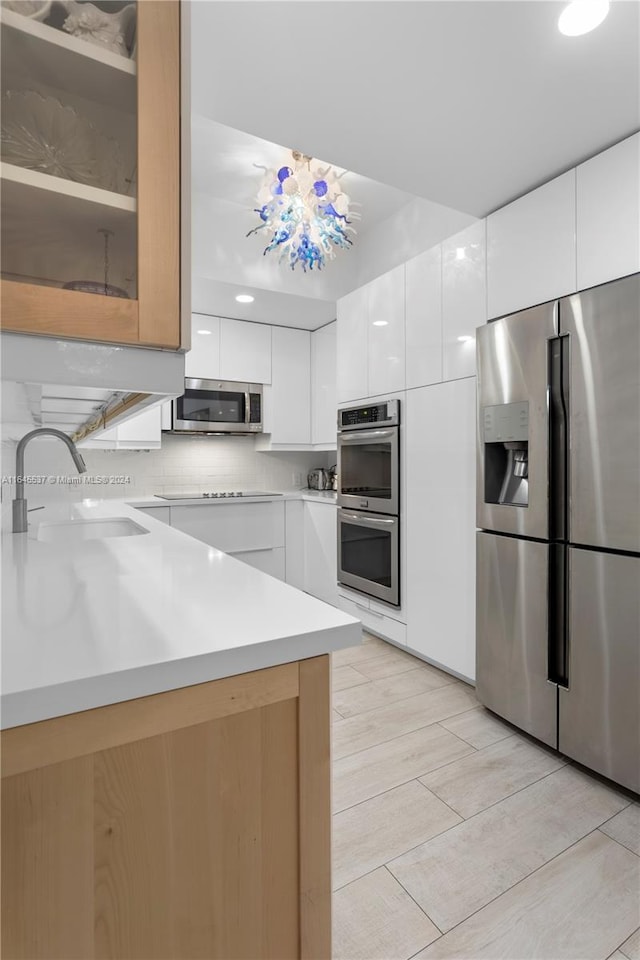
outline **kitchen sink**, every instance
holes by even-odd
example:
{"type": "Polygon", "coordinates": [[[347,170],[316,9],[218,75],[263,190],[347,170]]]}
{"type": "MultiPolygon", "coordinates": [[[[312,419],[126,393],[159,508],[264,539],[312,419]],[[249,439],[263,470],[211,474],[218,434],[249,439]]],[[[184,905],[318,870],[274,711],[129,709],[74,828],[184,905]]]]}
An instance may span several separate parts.
{"type": "Polygon", "coordinates": [[[37,540],[47,542],[61,542],[65,543],[107,538],[137,536],[149,533],[147,529],[127,517],[116,517],[114,518],[101,518],[97,519],[42,522],[38,528],[37,540]]]}

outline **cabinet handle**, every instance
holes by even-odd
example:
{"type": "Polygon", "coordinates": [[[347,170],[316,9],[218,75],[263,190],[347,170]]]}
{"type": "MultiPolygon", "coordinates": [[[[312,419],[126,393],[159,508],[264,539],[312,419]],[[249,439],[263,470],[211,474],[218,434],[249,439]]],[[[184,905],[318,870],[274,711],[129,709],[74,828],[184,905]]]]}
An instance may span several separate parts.
{"type": "Polygon", "coordinates": [[[354,601],[355,606],[359,609],[363,611],[372,616],[382,619],[384,619],[384,614],[382,614],[369,608],[354,601]]]}
{"type": "Polygon", "coordinates": [[[368,612],[371,616],[381,619],[385,619],[385,615],[374,610],[370,608],[369,607],[368,612]]]}
{"type": "Polygon", "coordinates": [[[227,555],[233,556],[249,552],[268,552],[273,550],[277,548],[271,547],[261,547],[263,548],[255,547],[246,548],[239,550],[235,550],[227,555]]]}

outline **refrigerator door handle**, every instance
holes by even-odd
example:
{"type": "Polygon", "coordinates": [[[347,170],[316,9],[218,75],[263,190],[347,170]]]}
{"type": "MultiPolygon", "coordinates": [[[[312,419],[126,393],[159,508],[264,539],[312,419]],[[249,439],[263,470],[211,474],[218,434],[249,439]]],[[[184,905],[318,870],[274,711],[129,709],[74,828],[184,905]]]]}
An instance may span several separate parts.
{"type": "Polygon", "coordinates": [[[548,677],[549,681],[563,687],[568,687],[568,579],[568,549],[565,544],[551,543],[549,547],[548,594],[548,677]]]}
{"type": "Polygon", "coordinates": [[[569,335],[548,339],[548,350],[549,458],[549,539],[563,541],[567,539],[568,517],[568,504],[569,396],[569,335]]]}

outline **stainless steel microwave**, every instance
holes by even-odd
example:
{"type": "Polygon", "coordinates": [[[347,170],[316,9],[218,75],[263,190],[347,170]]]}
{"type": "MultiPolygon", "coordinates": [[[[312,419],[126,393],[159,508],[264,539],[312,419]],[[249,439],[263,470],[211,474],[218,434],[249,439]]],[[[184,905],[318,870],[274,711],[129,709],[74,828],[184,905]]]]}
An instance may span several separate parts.
{"type": "Polygon", "coordinates": [[[171,403],[171,424],[168,431],[176,433],[239,434],[261,433],[263,429],[262,416],[262,385],[227,381],[218,381],[186,378],[185,383],[185,393],[171,403]]]}

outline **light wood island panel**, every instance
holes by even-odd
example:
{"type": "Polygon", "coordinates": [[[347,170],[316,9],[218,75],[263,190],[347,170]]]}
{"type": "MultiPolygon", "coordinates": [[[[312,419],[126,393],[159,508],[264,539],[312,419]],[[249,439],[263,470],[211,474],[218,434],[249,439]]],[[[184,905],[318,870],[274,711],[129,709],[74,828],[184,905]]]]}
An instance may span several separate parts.
{"type": "Polygon", "coordinates": [[[203,958],[210,960],[287,960],[291,958],[326,960],[331,956],[329,670],[328,655],[3,731],[2,738],[2,957],[6,960],[61,960],[101,958],[136,960],[203,958]]]}

